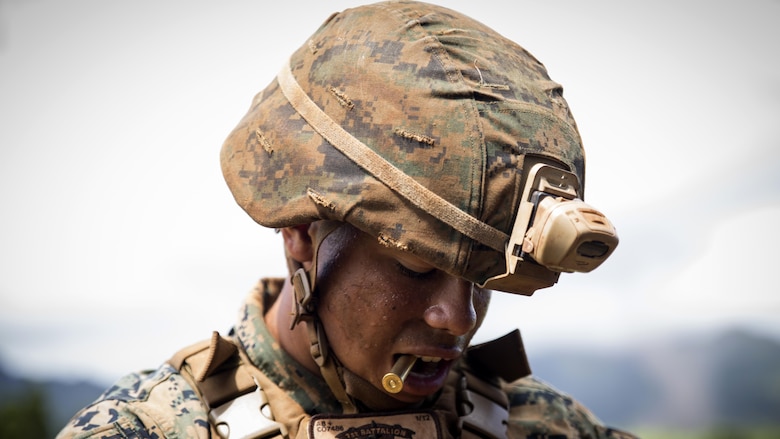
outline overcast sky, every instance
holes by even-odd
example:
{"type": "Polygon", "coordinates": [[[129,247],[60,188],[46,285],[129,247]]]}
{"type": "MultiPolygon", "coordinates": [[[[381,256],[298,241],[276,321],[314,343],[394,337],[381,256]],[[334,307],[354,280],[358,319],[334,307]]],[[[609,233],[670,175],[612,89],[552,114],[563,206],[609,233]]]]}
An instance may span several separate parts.
{"type": "MultiPolygon", "coordinates": [[[[157,366],[179,348],[209,336],[212,329],[227,332],[244,297],[260,276],[285,274],[280,237],[252,222],[235,204],[220,174],[218,156],[222,141],[246,111],[253,95],[267,85],[292,51],[299,47],[331,12],[362,3],[351,1],[206,1],[0,0],[0,311],[0,358],[15,371],[40,377],[81,376],[110,381],[131,370],[157,366]]],[[[480,341],[520,327],[531,353],[562,346],[617,348],[679,333],[706,333],[738,325],[780,338],[780,295],[775,282],[780,244],[780,56],[780,2],[771,0],[654,2],[482,0],[441,2],[484,22],[525,47],[546,65],[552,78],[562,84],[580,128],[587,152],[587,201],[605,212],[617,226],[622,242],[611,259],[591,275],[563,275],[558,285],[528,298],[497,293],[480,341]]]]}

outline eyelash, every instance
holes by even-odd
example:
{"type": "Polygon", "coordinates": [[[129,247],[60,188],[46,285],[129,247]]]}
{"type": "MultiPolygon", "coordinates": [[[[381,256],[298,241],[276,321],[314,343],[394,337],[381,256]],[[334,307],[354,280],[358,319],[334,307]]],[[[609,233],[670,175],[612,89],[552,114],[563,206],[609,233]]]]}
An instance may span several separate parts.
{"type": "Polygon", "coordinates": [[[406,276],[413,279],[426,279],[432,276],[436,271],[436,269],[432,269],[426,272],[418,272],[411,269],[405,266],[399,262],[396,262],[396,266],[401,273],[406,276]]]}

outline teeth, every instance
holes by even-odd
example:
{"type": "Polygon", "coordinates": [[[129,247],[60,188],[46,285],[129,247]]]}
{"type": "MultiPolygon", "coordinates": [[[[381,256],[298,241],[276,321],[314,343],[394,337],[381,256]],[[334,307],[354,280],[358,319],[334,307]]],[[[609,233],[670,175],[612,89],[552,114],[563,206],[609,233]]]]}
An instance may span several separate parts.
{"type": "Polygon", "coordinates": [[[442,358],[440,357],[435,357],[421,356],[423,357],[419,357],[421,361],[430,363],[433,362],[438,362],[442,360],[442,358]]]}

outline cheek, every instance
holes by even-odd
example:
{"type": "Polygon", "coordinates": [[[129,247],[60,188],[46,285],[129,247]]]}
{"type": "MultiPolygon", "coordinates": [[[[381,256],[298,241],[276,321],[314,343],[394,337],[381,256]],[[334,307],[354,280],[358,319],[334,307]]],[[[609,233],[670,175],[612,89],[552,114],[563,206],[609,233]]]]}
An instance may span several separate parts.
{"type": "Polygon", "coordinates": [[[327,328],[328,336],[332,345],[340,347],[342,351],[346,350],[353,351],[360,350],[364,352],[385,344],[394,337],[393,328],[398,317],[404,313],[405,309],[398,301],[398,295],[387,289],[380,278],[365,275],[362,279],[341,285],[327,295],[321,305],[324,309],[325,313],[320,312],[320,316],[327,328]]]}
{"type": "Polygon", "coordinates": [[[477,317],[477,323],[476,328],[479,328],[486,315],[492,295],[492,291],[488,290],[477,289],[474,294],[472,303],[477,317]]]}

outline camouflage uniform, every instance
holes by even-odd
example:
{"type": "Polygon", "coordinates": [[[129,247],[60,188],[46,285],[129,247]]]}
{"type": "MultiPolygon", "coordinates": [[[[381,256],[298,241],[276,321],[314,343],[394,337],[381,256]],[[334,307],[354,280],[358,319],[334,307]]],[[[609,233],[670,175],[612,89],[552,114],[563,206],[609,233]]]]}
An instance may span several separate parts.
{"type": "MultiPolygon", "coordinates": [[[[276,228],[293,227],[318,221],[348,223],[394,250],[410,253],[444,273],[492,289],[525,295],[554,284],[562,270],[524,259],[515,281],[491,285],[488,281],[509,272],[509,254],[517,255],[511,241],[521,206],[527,203],[523,191],[531,164],[540,163],[562,169],[579,181],[575,196],[582,199],[585,165],[581,139],[559,84],[552,81],[541,63],[521,47],[482,24],[449,9],[411,1],[391,1],[353,9],[331,16],[286,63],[276,80],[256,96],[248,112],[225,141],[221,155],[222,171],[236,201],[258,224],[276,228]]],[[[74,418],[59,437],[210,437],[214,432],[208,421],[208,405],[178,368],[166,363],[157,370],[127,376],[74,418]]],[[[345,383],[331,379],[334,366],[319,363],[323,378],[310,372],[284,352],[265,327],[263,314],[280,288],[277,282],[266,282],[247,302],[232,334],[258,369],[276,420],[284,424],[291,438],[305,438],[311,415],[347,413],[350,401],[336,400],[345,383]]],[[[632,436],[605,427],[576,401],[529,375],[494,388],[509,405],[508,438],[616,438],[632,436]]],[[[449,379],[443,390],[425,402],[443,427],[443,437],[460,437],[455,402],[457,383],[449,379]]],[[[296,300],[316,294],[316,259],[302,276],[290,258],[296,300]]],[[[312,328],[313,340],[326,339],[313,305],[298,302],[295,315],[312,328]]],[[[449,378],[465,376],[471,365],[462,360],[455,365],[449,378]]],[[[312,238],[317,247],[326,232],[312,238]]],[[[477,377],[497,382],[497,377],[477,377]]]]}
{"type": "MultiPolygon", "coordinates": [[[[166,363],[156,370],[131,374],[123,378],[108,390],[94,403],[78,413],[57,437],[62,438],[200,438],[213,437],[209,425],[206,405],[199,399],[195,390],[171,365],[166,363]]],[[[339,413],[341,408],[322,379],[301,366],[280,349],[268,332],[262,318],[264,305],[273,300],[273,294],[281,287],[277,281],[264,281],[259,284],[242,309],[234,333],[256,366],[284,391],[298,405],[292,409],[286,406],[283,411],[308,415],[283,420],[271,400],[271,407],[278,421],[285,423],[291,438],[307,438],[305,426],[311,415],[322,413],[339,413]]],[[[634,436],[606,427],[578,402],[536,378],[529,376],[502,386],[510,401],[510,416],[507,438],[630,438],[634,436]]],[[[441,406],[443,401],[430,401],[431,406],[441,406]]]]}

